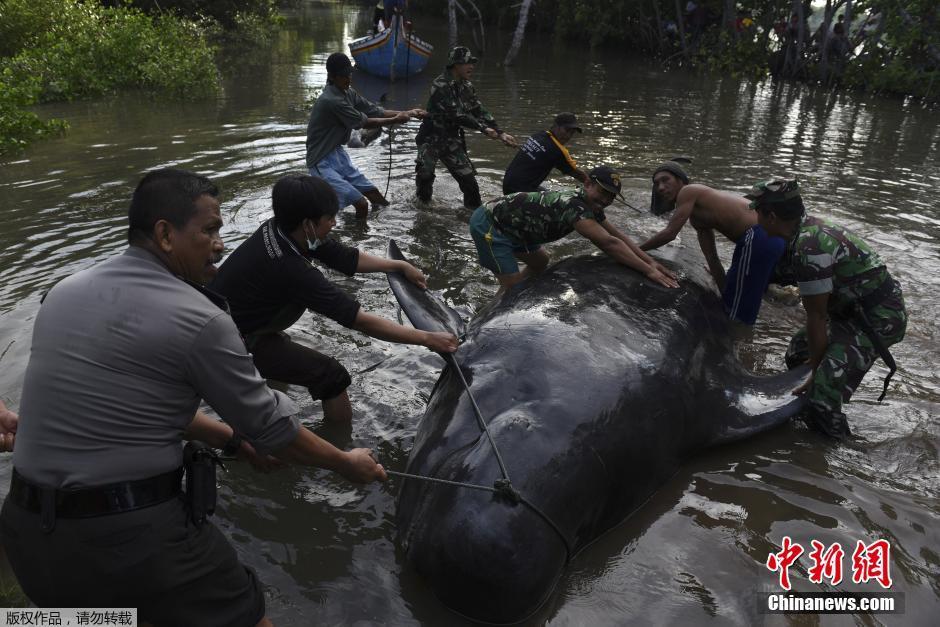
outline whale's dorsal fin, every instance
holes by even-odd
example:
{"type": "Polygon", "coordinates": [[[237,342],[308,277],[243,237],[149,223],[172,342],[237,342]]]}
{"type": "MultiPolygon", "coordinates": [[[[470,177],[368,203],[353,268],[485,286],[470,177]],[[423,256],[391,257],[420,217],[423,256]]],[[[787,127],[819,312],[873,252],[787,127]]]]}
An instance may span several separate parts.
{"type": "MultiPolygon", "coordinates": [[[[459,314],[444,303],[439,296],[412,283],[401,272],[387,272],[387,277],[392,291],[405,314],[415,328],[425,331],[448,331],[461,338],[465,331],[465,323],[459,314]]],[[[389,240],[387,257],[391,259],[407,261],[394,240],[389,240]]]]}

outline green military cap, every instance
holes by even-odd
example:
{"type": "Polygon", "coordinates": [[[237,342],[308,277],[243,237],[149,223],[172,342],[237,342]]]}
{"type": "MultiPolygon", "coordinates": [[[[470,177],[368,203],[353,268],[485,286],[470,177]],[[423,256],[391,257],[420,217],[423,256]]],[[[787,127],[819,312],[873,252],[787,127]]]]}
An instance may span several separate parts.
{"type": "Polygon", "coordinates": [[[469,48],[465,46],[455,46],[450,52],[448,56],[447,63],[448,68],[458,64],[474,64],[478,61],[477,57],[473,56],[469,48]]]}
{"type": "Polygon", "coordinates": [[[800,198],[800,191],[798,181],[795,179],[790,180],[786,179],[772,179],[755,184],[744,197],[751,200],[750,207],[754,209],[761,205],[776,204],[783,203],[789,200],[800,198]]]}

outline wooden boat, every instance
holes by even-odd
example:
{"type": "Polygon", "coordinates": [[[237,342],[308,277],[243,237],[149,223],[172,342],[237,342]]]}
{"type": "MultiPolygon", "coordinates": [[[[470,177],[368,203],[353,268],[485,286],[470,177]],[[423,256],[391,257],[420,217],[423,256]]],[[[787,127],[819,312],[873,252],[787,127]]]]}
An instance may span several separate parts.
{"type": "Polygon", "coordinates": [[[406,29],[401,16],[394,14],[390,27],[379,33],[354,40],[349,45],[350,52],[358,67],[371,74],[393,80],[417,74],[425,68],[433,51],[433,46],[412,34],[410,29],[406,29]]]}

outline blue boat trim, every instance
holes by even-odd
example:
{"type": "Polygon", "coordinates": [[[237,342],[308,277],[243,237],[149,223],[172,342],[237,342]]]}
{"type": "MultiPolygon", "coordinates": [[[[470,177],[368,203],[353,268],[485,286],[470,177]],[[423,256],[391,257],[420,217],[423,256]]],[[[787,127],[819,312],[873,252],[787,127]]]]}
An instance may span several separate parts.
{"type": "Polygon", "coordinates": [[[433,51],[433,46],[412,34],[405,31],[401,18],[395,15],[389,28],[377,34],[357,39],[349,43],[349,49],[358,67],[370,74],[392,79],[411,76],[424,70],[433,51]]]}

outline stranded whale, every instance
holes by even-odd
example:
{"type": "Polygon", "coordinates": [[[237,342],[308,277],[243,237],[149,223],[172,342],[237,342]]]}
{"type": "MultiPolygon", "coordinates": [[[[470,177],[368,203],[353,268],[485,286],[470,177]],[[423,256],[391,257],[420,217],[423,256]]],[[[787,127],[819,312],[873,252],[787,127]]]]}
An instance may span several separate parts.
{"type": "MultiPolygon", "coordinates": [[[[681,272],[680,289],[664,289],[604,257],[568,258],[513,289],[469,323],[464,341],[435,385],[411,452],[406,472],[474,486],[472,487],[404,478],[397,506],[399,539],[406,556],[445,605],[475,620],[507,624],[525,619],[547,599],[571,556],[634,511],[675,472],[683,459],[708,446],[734,441],[777,426],[797,414],[803,402],[789,393],[807,374],[805,367],[771,377],[758,377],[745,370],[733,355],[729,325],[717,293],[709,286],[698,251],[680,250],[672,268],[681,272]]],[[[388,274],[393,291],[415,327],[463,333],[459,316],[397,274],[388,274]]],[[[388,256],[404,258],[392,241],[388,256]]]]}

